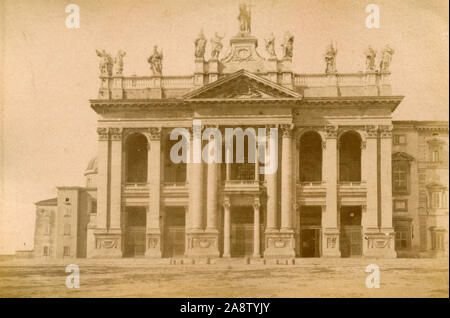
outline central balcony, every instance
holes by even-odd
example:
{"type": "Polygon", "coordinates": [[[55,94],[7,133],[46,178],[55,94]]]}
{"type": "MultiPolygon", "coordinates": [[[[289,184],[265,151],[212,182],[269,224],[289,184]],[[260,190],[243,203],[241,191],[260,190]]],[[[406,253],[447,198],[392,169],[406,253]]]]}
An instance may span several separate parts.
{"type": "Polygon", "coordinates": [[[339,182],[338,189],[339,196],[341,199],[341,201],[355,201],[355,200],[362,203],[365,202],[366,197],[367,193],[367,189],[366,182],[364,181],[358,181],[356,182],[339,182]]]}

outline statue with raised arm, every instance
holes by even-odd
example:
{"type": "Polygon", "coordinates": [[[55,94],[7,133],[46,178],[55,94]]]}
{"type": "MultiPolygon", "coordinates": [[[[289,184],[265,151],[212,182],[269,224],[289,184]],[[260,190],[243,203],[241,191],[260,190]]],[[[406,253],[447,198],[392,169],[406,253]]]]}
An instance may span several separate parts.
{"type": "Polygon", "coordinates": [[[111,55],[104,50],[96,50],[97,55],[101,58],[99,65],[100,72],[101,76],[111,76],[112,74],[113,59],[112,59],[111,55]]]}
{"type": "Polygon", "coordinates": [[[272,57],[276,56],[275,49],[275,37],[273,33],[271,33],[271,35],[266,39],[265,40],[265,46],[266,50],[271,57],[272,57]]]}
{"type": "Polygon", "coordinates": [[[194,43],[195,45],[195,57],[201,59],[199,58],[203,59],[204,58],[206,43],[207,41],[204,35],[203,30],[201,30],[199,35],[197,39],[196,39],[194,43]]]}
{"type": "Polygon", "coordinates": [[[371,72],[375,71],[375,65],[376,51],[369,45],[365,52],[365,56],[366,62],[365,68],[366,72],[371,72]]]}
{"type": "Polygon", "coordinates": [[[127,53],[125,51],[119,50],[114,60],[114,74],[117,75],[122,75],[123,69],[123,64],[124,66],[123,59],[127,53]]]}
{"type": "Polygon", "coordinates": [[[162,74],[162,63],[163,55],[162,50],[158,51],[158,48],[156,44],[154,47],[153,54],[148,58],[148,62],[150,65],[151,70],[154,76],[161,76],[162,74]]]}
{"type": "Polygon", "coordinates": [[[293,54],[293,47],[294,37],[290,32],[286,32],[284,38],[284,43],[281,45],[283,50],[283,57],[286,58],[292,58],[293,54]]]}
{"type": "Polygon", "coordinates": [[[220,36],[216,31],[214,36],[215,37],[210,40],[212,48],[211,53],[211,58],[214,59],[218,59],[220,53],[223,47],[222,40],[224,36],[220,36]]]}
{"type": "Polygon", "coordinates": [[[333,46],[331,42],[327,47],[324,55],[324,59],[326,64],[326,68],[325,72],[326,74],[335,73],[337,72],[336,67],[336,63],[337,47],[333,46]]]}
{"type": "Polygon", "coordinates": [[[240,30],[243,33],[251,33],[251,12],[247,5],[245,3],[241,3],[239,7],[239,13],[238,17],[240,30]]]}
{"type": "Polygon", "coordinates": [[[396,52],[387,44],[383,50],[381,52],[380,66],[379,67],[381,72],[389,72],[390,62],[391,64],[393,54],[396,52]]]}

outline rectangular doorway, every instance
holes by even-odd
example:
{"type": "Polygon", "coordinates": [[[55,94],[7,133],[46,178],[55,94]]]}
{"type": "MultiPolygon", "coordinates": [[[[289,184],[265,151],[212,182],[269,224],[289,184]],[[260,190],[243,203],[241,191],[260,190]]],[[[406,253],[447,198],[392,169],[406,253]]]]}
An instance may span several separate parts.
{"type": "Polygon", "coordinates": [[[342,257],[357,257],[362,255],[362,229],[361,222],[362,210],[361,206],[342,206],[340,210],[340,248],[342,257]]]}
{"type": "Polygon", "coordinates": [[[300,253],[301,257],[321,257],[321,230],[322,214],[322,210],[321,206],[302,206],[300,209],[300,243],[301,251],[300,253]]]}
{"type": "Polygon", "coordinates": [[[125,241],[124,256],[129,257],[135,257],[144,256],[145,252],[146,221],[146,207],[126,207],[125,230],[125,241]]]}
{"type": "Polygon", "coordinates": [[[253,222],[254,214],[253,207],[245,206],[240,207],[232,207],[231,214],[231,257],[238,257],[251,256],[253,253],[253,222]]]}
{"type": "Polygon", "coordinates": [[[164,253],[164,257],[184,257],[185,251],[185,211],[184,207],[170,207],[165,209],[165,234],[164,253]]]}

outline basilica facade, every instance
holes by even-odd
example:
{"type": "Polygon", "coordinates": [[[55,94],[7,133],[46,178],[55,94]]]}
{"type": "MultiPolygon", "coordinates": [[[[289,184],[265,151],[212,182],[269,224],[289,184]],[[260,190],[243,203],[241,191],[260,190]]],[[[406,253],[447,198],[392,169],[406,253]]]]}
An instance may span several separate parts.
{"type": "Polygon", "coordinates": [[[243,7],[240,12],[238,33],[229,40],[228,52],[223,54],[222,37],[216,33],[210,41],[201,33],[195,41],[193,60],[195,72],[188,76],[164,76],[163,56],[156,46],[148,59],[152,76],[123,76],[124,53],[120,50],[114,60],[106,51],[96,51],[100,59],[100,87],[98,97],[90,101],[91,107],[98,115],[98,155],[88,164],[85,187],[58,187],[58,198],[37,202],[35,257],[81,257],[216,258],[238,257],[271,258],[368,256],[391,258],[405,256],[448,255],[448,122],[392,121],[392,115],[404,97],[392,95],[389,68],[394,52],[388,45],[378,53],[371,46],[360,57],[366,61],[366,70],[358,73],[337,72],[335,47],[331,44],[324,50],[324,74],[297,74],[292,66],[294,36],[287,32],[281,42],[282,56],[277,56],[274,49],[275,37],[264,39],[265,53],[261,54],[258,39],[252,35],[250,13],[243,7]],[[232,129],[234,142],[242,136],[244,151],[243,158],[237,159],[236,143],[229,149],[222,143],[221,159],[231,150],[231,160],[195,161],[191,151],[187,162],[174,162],[171,153],[177,143],[199,140],[201,148],[225,135],[225,129],[232,129]],[[248,150],[253,148],[276,161],[276,170],[260,173],[270,161],[251,160],[248,150]],[[265,143],[251,143],[250,130],[267,132],[265,143]],[[181,128],[188,133],[171,139],[172,130],[181,128]],[[211,127],[220,134],[204,134],[211,127]],[[210,54],[204,53],[210,42],[210,54]],[[193,126],[194,121],[201,122],[200,126],[193,126]]]}

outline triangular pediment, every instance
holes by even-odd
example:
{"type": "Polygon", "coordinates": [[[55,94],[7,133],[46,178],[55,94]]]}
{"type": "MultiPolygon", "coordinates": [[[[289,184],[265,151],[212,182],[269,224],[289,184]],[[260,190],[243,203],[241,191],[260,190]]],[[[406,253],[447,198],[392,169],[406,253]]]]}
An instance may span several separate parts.
{"type": "Polygon", "coordinates": [[[283,99],[290,98],[297,99],[301,97],[301,95],[290,89],[279,85],[269,80],[256,75],[245,70],[240,70],[219,80],[204,86],[185,95],[184,98],[189,99],[271,99],[283,99]]]}

